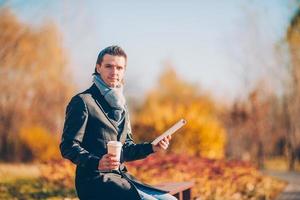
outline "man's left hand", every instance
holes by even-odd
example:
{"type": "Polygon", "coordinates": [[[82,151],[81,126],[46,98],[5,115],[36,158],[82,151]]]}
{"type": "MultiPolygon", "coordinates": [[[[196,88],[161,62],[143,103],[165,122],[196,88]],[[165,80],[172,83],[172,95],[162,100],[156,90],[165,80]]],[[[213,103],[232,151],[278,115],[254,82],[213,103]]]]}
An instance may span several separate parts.
{"type": "Polygon", "coordinates": [[[165,137],[156,145],[152,145],[153,151],[155,152],[163,150],[166,150],[168,148],[170,140],[171,140],[171,135],[170,135],[166,137],[165,137]]]}

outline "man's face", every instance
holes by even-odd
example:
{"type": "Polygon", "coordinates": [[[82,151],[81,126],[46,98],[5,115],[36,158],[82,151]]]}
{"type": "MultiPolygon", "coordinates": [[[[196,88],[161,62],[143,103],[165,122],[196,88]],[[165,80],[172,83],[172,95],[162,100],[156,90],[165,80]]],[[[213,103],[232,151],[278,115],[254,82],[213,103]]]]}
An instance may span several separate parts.
{"type": "Polygon", "coordinates": [[[115,87],[121,84],[123,79],[125,70],[126,62],[125,58],[122,56],[115,56],[107,54],[105,54],[102,61],[100,65],[98,63],[96,66],[97,71],[101,76],[101,77],[106,84],[110,87],[115,87]]]}

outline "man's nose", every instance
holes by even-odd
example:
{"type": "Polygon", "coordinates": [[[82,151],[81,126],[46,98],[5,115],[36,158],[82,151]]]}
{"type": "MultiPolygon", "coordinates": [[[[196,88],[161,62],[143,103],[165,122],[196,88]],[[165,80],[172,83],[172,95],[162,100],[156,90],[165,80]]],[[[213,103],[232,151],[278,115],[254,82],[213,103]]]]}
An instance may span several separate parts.
{"type": "Polygon", "coordinates": [[[117,74],[117,68],[116,67],[112,67],[111,74],[113,75],[117,74]]]}

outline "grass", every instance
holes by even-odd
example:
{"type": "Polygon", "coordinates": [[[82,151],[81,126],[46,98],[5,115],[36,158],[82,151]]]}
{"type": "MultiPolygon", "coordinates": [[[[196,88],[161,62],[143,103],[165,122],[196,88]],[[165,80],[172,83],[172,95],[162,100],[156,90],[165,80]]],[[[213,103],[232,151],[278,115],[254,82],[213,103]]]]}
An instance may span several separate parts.
{"type": "Polygon", "coordinates": [[[60,186],[47,181],[40,177],[40,172],[39,168],[37,164],[10,164],[0,163],[0,199],[6,200],[16,199],[20,200],[45,199],[53,200],[68,199],[76,199],[75,189],[64,188],[60,186]]]}
{"type": "Polygon", "coordinates": [[[0,182],[9,182],[13,181],[17,179],[37,178],[40,176],[40,172],[39,168],[37,164],[16,164],[0,163],[0,182]]]}
{"type": "MultiPolygon", "coordinates": [[[[278,171],[283,172],[287,172],[288,170],[288,163],[284,157],[275,157],[267,159],[266,159],[264,164],[266,165],[264,166],[266,170],[278,171]]],[[[296,171],[300,172],[300,163],[298,160],[295,165],[295,171],[296,171]]]]}
{"type": "Polygon", "coordinates": [[[14,181],[4,182],[0,181],[0,199],[22,199],[26,200],[35,199],[63,199],[67,197],[75,197],[75,191],[71,189],[65,189],[46,182],[41,179],[37,178],[33,179],[17,179],[14,181]]]}

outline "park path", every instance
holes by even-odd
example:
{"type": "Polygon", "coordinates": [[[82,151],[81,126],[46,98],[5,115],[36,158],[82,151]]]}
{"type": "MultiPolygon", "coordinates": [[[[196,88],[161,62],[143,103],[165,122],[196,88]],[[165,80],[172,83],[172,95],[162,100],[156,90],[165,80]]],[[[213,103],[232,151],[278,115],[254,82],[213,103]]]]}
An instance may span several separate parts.
{"type": "Polygon", "coordinates": [[[300,200],[300,172],[285,172],[267,171],[263,171],[263,173],[280,179],[288,182],[288,184],[281,194],[274,200],[300,200]]]}

